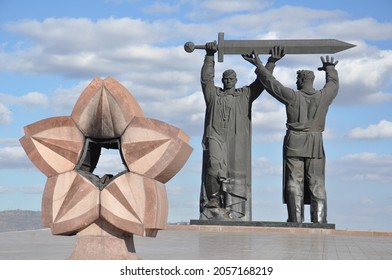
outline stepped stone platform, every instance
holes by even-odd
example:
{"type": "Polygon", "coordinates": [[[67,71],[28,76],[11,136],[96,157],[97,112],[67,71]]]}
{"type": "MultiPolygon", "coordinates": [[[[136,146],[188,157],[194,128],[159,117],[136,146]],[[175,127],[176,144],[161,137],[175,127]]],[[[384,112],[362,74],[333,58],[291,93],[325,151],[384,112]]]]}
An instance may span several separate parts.
{"type": "MultiPolygon", "coordinates": [[[[134,241],[136,250],[141,258],[145,260],[392,260],[392,232],[380,232],[326,229],[315,228],[234,226],[193,225],[169,225],[167,230],[159,231],[156,238],[150,238],[135,236],[134,241]]],[[[65,260],[70,256],[76,244],[76,236],[53,236],[48,229],[39,230],[8,232],[0,233],[0,260],[65,260]]]]}

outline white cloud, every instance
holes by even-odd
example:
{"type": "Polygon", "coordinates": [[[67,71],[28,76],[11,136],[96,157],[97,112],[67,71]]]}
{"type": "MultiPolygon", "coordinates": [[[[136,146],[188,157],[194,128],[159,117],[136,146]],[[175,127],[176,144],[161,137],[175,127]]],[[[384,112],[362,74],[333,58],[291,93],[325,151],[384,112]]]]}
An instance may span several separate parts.
{"type": "Polygon", "coordinates": [[[382,120],[377,124],[372,124],[365,128],[358,127],[353,129],[348,133],[348,137],[350,138],[357,139],[365,139],[386,138],[392,138],[392,122],[386,120],[382,120]]]}
{"type": "Polygon", "coordinates": [[[64,115],[68,116],[70,115],[77,100],[83,91],[88,85],[91,81],[80,81],[79,83],[69,88],[62,87],[55,89],[52,96],[50,97],[53,110],[58,115],[64,115]]]}
{"type": "Polygon", "coordinates": [[[280,102],[269,96],[267,92],[263,92],[261,97],[255,101],[254,106],[253,104],[252,109],[253,117],[252,122],[255,128],[266,130],[270,130],[279,131],[285,130],[286,117],[286,113],[285,106],[280,103],[280,102]]]}
{"type": "Polygon", "coordinates": [[[189,135],[194,135],[201,136],[203,132],[202,131],[204,125],[205,107],[203,94],[201,92],[195,92],[187,96],[174,97],[166,96],[162,96],[151,102],[139,102],[144,112],[146,117],[151,118],[158,119],[180,128],[189,135]]]}
{"type": "Polygon", "coordinates": [[[371,206],[375,204],[375,201],[373,199],[369,198],[363,198],[360,202],[361,204],[367,207],[371,206]]]}
{"type": "Polygon", "coordinates": [[[84,18],[50,18],[40,22],[35,20],[23,21],[6,25],[6,29],[11,32],[23,35],[32,42],[27,45],[22,44],[17,52],[5,53],[0,53],[2,68],[14,71],[21,71],[31,73],[60,73],[72,77],[84,77],[113,75],[118,78],[118,73],[131,76],[137,73],[148,73],[151,68],[165,72],[168,67],[183,69],[188,65],[191,56],[185,56],[183,49],[179,49],[177,45],[172,44],[166,48],[153,47],[153,44],[159,44],[163,42],[169,42],[174,39],[183,38],[185,33],[190,33],[186,29],[186,25],[173,21],[166,23],[158,21],[148,22],[140,19],[122,18],[118,19],[110,18],[94,21],[84,18]],[[173,59],[181,59],[182,63],[173,63],[173,59]]]}
{"type": "Polygon", "coordinates": [[[351,181],[364,183],[365,182],[388,183],[392,182],[392,175],[391,171],[392,161],[392,155],[390,154],[383,155],[374,153],[364,152],[361,153],[349,154],[339,159],[331,161],[330,164],[327,160],[328,170],[333,176],[337,176],[345,181],[351,181]]]}
{"type": "Polygon", "coordinates": [[[260,11],[272,2],[269,0],[249,0],[245,1],[239,0],[228,0],[212,1],[206,0],[208,1],[200,1],[199,4],[201,9],[206,10],[210,10],[217,14],[235,13],[248,12],[260,11]]]}
{"type": "Polygon", "coordinates": [[[101,151],[101,155],[98,161],[97,167],[96,168],[93,173],[101,177],[106,174],[110,174],[115,175],[121,172],[126,170],[125,166],[122,163],[122,162],[119,150],[115,149],[107,149],[103,148],[101,151]]]}
{"type": "Polygon", "coordinates": [[[4,105],[0,103],[0,125],[3,125],[11,123],[12,119],[12,114],[10,110],[4,105]]]}
{"type": "Polygon", "coordinates": [[[167,191],[169,197],[174,196],[180,196],[182,197],[187,194],[187,191],[183,186],[171,185],[166,187],[167,191]]]}
{"type": "Polygon", "coordinates": [[[364,96],[363,100],[364,104],[368,104],[370,105],[380,103],[391,102],[392,100],[392,92],[387,93],[389,92],[375,91],[377,92],[373,92],[366,96],[364,96]]]}
{"type": "Polygon", "coordinates": [[[31,168],[32,166],[22,147],[20,146],[7,146],[9,147],[4,147],[0,148],[0,169],[22,169],[31,168]]]}
{"type": "Polygon", "coordinates": [[[143,11],[147,13],[154,14],[169,14],[177,12],[180,10],[180,3],[173,4],[169,4],[161,2],[156,2],[150,6],[147,6],[143,11]]]}
{"type": "Polygon", "coordinates": [[[166,116],[170,115],[174,118],[178,118],[178,117],[190,119],[199,119],[194,116],[204,112],[204,108],[205,106],[203,94],[200,92],[196,92],[187,96],[178,97],[174,99],[163,96],[155,102],[142,106],[146,108],[146,115],[153,115],[163,119],[166,116]]]}
{"type": "Polygon", "coordinates": [[[140,42],[149,43],[161,40],[161,35],[158,31],[162,31],[163,26],[159,26],[158,23],[151,23],[145,22],[140,19],[122,18],[118,19],[112,18],[100,19],[95,22],[87,18],[47,18],[41,22],[36,20],[28,20],[11,23],[5,26],[6,30],[27,36],[33,39],[37,46],[43,47],[48,54],[71,53],[69,52],[84,50],[86,53],[93,50],[98,52],[105,49],[110,48],[114,50],[129,44],[135,44],[140,45],[140,42]],[[154,33],[154,28],[157,28],[154,33]]]}
{"type": "Polygon", "coordinates": [[[45,185],[37,185],[35,186],[31,186],[23,188],[21,190],[24,194],[35,195],[35,194],[42,195],[44,188],[45,185]]]}
{"type": "Polygon", "coordinates": [[[357,46],[358,49],[352,49],[359,54],[354,57],[340,61],[339,65],[337,66],[340,73],[344,81],[349,84],[359,84],[364,86],[367,88],[374,88],[376,87],[387,78],[389,78],[389,72],[392,66],[392,51],[378,51],[374,54],[368,53],[360,55],[359,52],[363,51],[370,52],[372,48],[369,48],[363,44],[357,46]]]}
{"type": "Polygon", "coordinates": [[[18,139],[14,138],[0,138],[0,145],[5,146],[18,146],[20,145],[18,139]]]}
{"type": "Polygon", "coordinates": [[[336,36],[340,38],[346,38],[350,40],[357,38],[363,38],[369,40],[384,40],[392,38],[392,23],[383,23],[379,22],[372,18],[360,18],[362,19],[350,20],[332,21],[325,25],[319,26],[318,31],[322,34],[327,34],[332,33],[336,36]]]}
{"type": "Polygon", "coordinates": [[[6,194],[14,192],[16,190],[7,187],[1,186],[0,187],[0,195],[2,194],[6,194]]]}
{"type": "Polygon", "coordinates": [[[7,94],[0,93],[0,98],[5,103],[14,105],[23,106],[28,108],[35,107],[44,107],[48,105],[49,101],[46,95],[42,93],[36,92],[30,92],[22,96],[14,96],[7,94]]]}
{"type": "Polygon", "coordinates": [[[259,157],[255,159],[254,159],[252,163],[252,171],[255,175],[259,177],[270,176],[281,176],[282,174],[282,165],[280,164],[275,164],[269,159],[265,157],[259,157]]]}
{"type": "Polygon", "coordinates": [[[47,96],[41,93],[37,92],[30,92],[25,95],[18,98],[17,103],[24,106],[28,107],[32,106],[37,107],[47,106],[49,102],[47,96]]]}
{"type": "MultiPolygon", "coordinates": [[[[271,5],[272,1],[270,0],[249,0],[245,1],[239,0],[221,0],[217,1],[203,0],[183,0],[182,2],[184,10],[184,15],[190,20],[198,22],[198,26],[205,25],[203,26],[209,25],[209,30],[213,29],[213,25],[212,22],[215,22],[222,18],[226,18],[225,31],[231,28],[234,21],[239,19],[232,17],[236,14],[260,14],[267,7],[271,5]]],[[[240,26],[243,23],[237,20],[237,22],[240,26]]]]}

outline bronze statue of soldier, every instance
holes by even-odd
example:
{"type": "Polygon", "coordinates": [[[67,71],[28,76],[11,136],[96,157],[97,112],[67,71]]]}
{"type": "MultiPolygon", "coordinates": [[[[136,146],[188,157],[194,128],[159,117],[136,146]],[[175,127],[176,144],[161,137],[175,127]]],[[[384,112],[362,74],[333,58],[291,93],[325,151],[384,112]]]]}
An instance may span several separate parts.
{"type": "MultiPolygon", "coordinates": [[[[253,101],[259,96],[264,89],[258,78],[250,85],[239,88],[235,88],[237,80],[236,72],[231,69],[224,71],[222,78],[223,88],[214,85],[214,55],[217,50],[217,42],[212,42],[205,45],[206,54],[201,71],[201,84],[206,106],[204,132],[202,143],[203,149],[203,159],[202,184],[200,198],[200,219],[233,220],[251,221],[251,110],[253,101]]],[[[275,62],[281,58],[281,53],[278,49],[274,48],[266,66],[268,70],[272,72],[275,66],[275,62]]]]}

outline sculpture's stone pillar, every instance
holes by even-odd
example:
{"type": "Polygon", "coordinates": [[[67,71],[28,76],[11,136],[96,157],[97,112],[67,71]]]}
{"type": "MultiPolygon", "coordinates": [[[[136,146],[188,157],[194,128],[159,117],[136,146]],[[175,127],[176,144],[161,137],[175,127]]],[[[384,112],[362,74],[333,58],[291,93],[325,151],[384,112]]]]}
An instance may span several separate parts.
{"type": "Polygon", "coordinates": [[[103,220],[99,220],[77,233],[77,241],[74,250],[69,259],[79,260],[84,259],[88,259],[92,260],[97,259],[139,259],[136,253],[133,238],[133,234],[129,234],[114,227],[103,220]]]}

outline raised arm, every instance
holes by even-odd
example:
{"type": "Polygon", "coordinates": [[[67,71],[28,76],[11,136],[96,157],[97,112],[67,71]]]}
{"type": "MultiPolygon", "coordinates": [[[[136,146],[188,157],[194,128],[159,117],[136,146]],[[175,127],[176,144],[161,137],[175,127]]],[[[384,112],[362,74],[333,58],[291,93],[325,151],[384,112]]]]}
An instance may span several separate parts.
{"type": "MultiPolygon", "coordinates": [[[[255,71],[257,75],[259,80],[263,86],[270,94],[281,102],[287,104],[295,98],[295,91],[289,88],[284,86],[278,81],[274,78],[272,74],[262,63],[257,53],[255,52],[251,55],[243,55],[243,58],[252,64],[256,66],[256,70],[255,71]]],[[[282,49],[275,47],[275,52],[279,53],[284,55],[284,49],[282,49]]],[[[272,63],[274,61],[270,61],[271,56],[268,61],[272,63]]],[[[270,52],[273,53],[273,51],[270,52]]]]}
{"type": "Polygon", "coordinates": [[[201,71],[201,85],[204,96],[207,101],[210,98],[209,95],[215,88],[214,81],[215,71],[214,67],[215,63],[214,59],[214,55],[217,50],[217,46],[216,42],[209,42],[211,43],[206,43],[206,53],[203,65],[201,71]]]}
{"type": "MultiPolygon", "coordinates": [[[[275,63],[286,55],[284,49],[279,46],[274,46],[276,47],[272,48],[270,54],[271,54],[265,67],[272,74],[275,67],[275,63]]],[[[250,85],[251,93],[251,101],[254,101],[261,93],[264,89],[264,87],[261,83],[259,77],[257,77],[255,82],[254,82],[250,85]]],[[[249,55],[242,55],[244,59],[250,62],[247,58],[248,58],[252,57],[249,55]]],[[[255,72],[257,76],[257,65],[251,62],[252,64],[256,66],[255,72]]]]}
{"type": "Polygon", "coordinates": [[[338,92],[339,86],[339,80],[337,71],[335,68],[339,61],[334,61],[333,57],[326,56],[325,59],[321,56],[322,66],[317,69],[320,71],[325,71],[326,73],[326,83],[323,89],[325,93],[331,101],[336,97],[338,92]]]}
{"type": "Polygon", "coordinates": [[[276,46],[272,48],[270,52],[270,56],[268,59],[266,66],[265,66],[270,72],[272,74],[275,67],[275,63],[285,56],[285,49],[282,47],[280,46],[276,46]]]}

